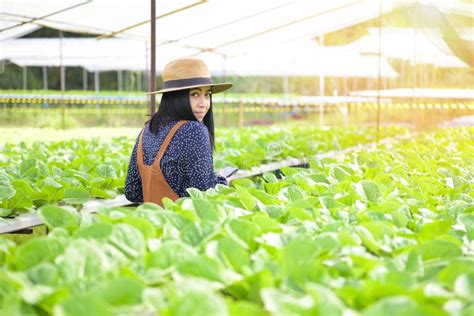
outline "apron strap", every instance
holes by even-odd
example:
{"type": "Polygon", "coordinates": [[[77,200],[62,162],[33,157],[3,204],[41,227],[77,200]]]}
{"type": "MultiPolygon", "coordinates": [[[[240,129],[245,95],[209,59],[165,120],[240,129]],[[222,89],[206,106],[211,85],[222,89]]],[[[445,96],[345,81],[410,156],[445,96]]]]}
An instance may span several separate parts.
{"type": "Polygon", "coordinates": [[[176,132],[181,126],[188,122],[189,121],[181,120],[173,126],[173,127],[168,134],[160,148],[159,152],[158,152],[154,161],[153,164],[154,165],[159,167],[160,165],[161,160],[168,146],[176,132]]]}

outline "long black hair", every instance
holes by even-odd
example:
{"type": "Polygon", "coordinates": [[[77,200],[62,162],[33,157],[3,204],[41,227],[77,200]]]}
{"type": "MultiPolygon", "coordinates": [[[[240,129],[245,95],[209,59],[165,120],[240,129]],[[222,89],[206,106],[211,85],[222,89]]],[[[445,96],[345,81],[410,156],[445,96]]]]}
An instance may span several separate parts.
{"type": "MultiPolygon", "coordinates": [[[[150,120],[150,131],[155,134],[158,134],[159,126],[163,126],[171,121],[178,120],[198,121],[192,111],[189,97],[190,89],[185,89],[171,92],[165,92],[162,96],[158,111],[154,114],[150,120]]],[[[214,125],[212,106],[212,97],[211,95],[210,103],[210,107],[202,122],[208,129],[211,147],[214,152],[215,148],[214,125]]]]}

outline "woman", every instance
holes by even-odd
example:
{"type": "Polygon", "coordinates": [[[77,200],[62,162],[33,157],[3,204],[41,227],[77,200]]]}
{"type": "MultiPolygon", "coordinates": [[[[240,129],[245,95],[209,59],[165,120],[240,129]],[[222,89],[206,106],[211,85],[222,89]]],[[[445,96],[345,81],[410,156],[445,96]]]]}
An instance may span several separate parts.
{"type": "Polygon", "coordinates": [[[162,205],[162,198],[167,197],[174,200],[180,197],[188,196],[186,189],[192,187],[203,190],[213,187],[218,183],[227,184],[227,178],[214,174],[212,152],[215,147],[214,140],[214,130],[212,106],[212,94],[223,91],[231,87],[231,83],[213,84],[207,67],[202,60],[191,58],[184,58],[175,60],[167,64],[162,72],[163,84],[163,89],[152,93],[163,93],[159,109],[145,125],[137,140],[133,150],[127,174],[125,186],[125,197],[132,202],[152,202],[162,205]]]}

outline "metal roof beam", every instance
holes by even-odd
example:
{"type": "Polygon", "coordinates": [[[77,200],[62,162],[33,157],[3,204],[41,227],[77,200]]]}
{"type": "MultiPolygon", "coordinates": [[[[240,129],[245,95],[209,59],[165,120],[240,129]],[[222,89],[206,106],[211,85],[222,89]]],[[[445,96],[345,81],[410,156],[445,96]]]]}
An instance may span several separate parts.
{"type": "MultiPolygon", "coordinates": [[[[49,13],[40,17],[30,18],[29,20],[21,22],[21,23],[14,25],[1,29],[0,28],[0,32],[6,31],[15,28],[19,27],[23,25],[33,23],[37,23],[37,21],[40,21],[45,19],[51,16],[68,11],[81,6],[88,4],[92,2],[92,0],[86,0],[86,1],[66,8],[49,13]]],[[[6,14],[1,12],[0,12],[0,14],[6,14]]]]}

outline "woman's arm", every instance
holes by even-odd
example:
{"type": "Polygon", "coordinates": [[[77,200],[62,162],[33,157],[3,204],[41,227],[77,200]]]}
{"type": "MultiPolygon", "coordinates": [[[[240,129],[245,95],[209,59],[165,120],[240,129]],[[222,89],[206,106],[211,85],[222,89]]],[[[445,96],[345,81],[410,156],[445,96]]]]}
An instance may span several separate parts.
{"type": "Polygon", "coordinates": [[[218,174],[216,174],[216,183],[227,185],[228,185],[228,181],[226,177],[225,179],[225,177],[218,174]]]}
{"type": "Polygon", "coordinates": [[[184,163],[182,169],[186,178],[188,179],[187,188],[192,187],[204,191],[215,186],[218,183],[227,184],[227,180],[223,177],[219,176],[214,173],[212,151],[209,138],[209,134],[206,126],[198,122],[192,121],[183,126],[183,128],[185,143],[181,152],[181,158],[184,163]]]}
{"type": "Polygon", "coordinates": [[[137,151],[139,136],[136,141],[131,156],[126,178],[124,192],[127,199],[132,202],[143,202],[143,195],[142,188],[141,179],[138,168],[137,159],[137,151]]]}

